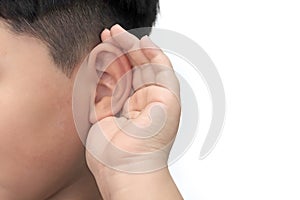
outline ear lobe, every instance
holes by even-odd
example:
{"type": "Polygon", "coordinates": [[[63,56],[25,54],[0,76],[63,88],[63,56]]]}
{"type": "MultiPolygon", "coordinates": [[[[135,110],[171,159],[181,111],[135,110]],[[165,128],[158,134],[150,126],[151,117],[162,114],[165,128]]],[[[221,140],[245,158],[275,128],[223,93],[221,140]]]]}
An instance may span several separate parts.
{"type": "Polygon", "coordinates": [[[96,69],[98,76],[99,80],[96,89],[94,98],[92,101],[90,111],[90,122],[93,124],[102,119],[106,117],[116,115],[122,108],[130,93],[132,85],[132,81],[131,66],[126,56],[116,47],[109,43],[100,43],[91,53],[88,62],[89,67],[96,69]]]}

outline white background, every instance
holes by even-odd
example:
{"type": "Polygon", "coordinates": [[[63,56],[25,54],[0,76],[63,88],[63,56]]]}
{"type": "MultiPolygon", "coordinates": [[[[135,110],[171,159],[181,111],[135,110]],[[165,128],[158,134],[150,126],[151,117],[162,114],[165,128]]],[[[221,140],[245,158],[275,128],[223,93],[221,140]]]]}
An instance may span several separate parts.
{"type": "MultiPolygon", "coordinates": [[[[177,184],[185,199],[190,200],[222,200],[284,199],[293,200],[300,200],[300,74],[300,0],[230,0],[226,1],[222,0],[161,0],[161,12],[158,22],[157,27],[173,30],[184,34],[198,43],[209,55],[215,64],[222,78],[226,95],[226,119],[221,138],[212,153],[204,160],[198,160],[203,138],[207,132],[210,114],[204,109],[202,115],[207,113],[208,120],[204,120],[197,138],[187,153],[175,164],[170,167],[177,184]]],[[[206,102],[207,97],[203,94],[202,108],[206,102]]]]}

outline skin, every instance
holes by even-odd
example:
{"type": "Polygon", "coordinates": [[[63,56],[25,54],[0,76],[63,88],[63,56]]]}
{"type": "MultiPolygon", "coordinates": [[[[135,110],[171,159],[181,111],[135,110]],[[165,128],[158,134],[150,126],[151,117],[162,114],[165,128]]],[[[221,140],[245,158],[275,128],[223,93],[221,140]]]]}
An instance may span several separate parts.
{"type": "MultiPolygon", "coordinates": [[[[120,172],[102,164],[88,151],[87,152],[77,134],[72,115],[72,90],[78,67],[76,67],[70,79],[57,68],[49,54],[47,47],[40,40],[24,35],[17,35],[13,33],[0,20],[0,108],[1,112],[0,119],[0,199],[13,200],[97,200],[101,199],[100,191],[105,199],[121,200],[132,199],[182,199],[166,165],[159,170],[137,175],[120,172]]],[[[147,141],[137,141],[122,136],[122,129],[118,129],[113,120],[115,116],[108,110],[107,103],[110,97],[109,92],[103,97],[97,95],[95,102],[97,123],[106,122],[106,127],[116,130],[106,133],[116,139],[110,141],[126,150],[136,152],[150,152],[161,148],[172,141],[177,132],[180,114],[180,106],[175,96],[163,88],[150,86],[142,89],[131,97],[131,106],[134,110],[123,109],[123,113],[130,120],[136,119],[138,123],[145,124],[150,120],[144,117],[149,112],[147,105],[154,101],[159,101],[161,106],[167,111],[167,117],[166,128],[162,129],[158,136],[147,141]],[[155,97],[162,97],[160,100],[155,97]]],[[[159,50],[142,50],[126,55],[130,66],[138,65],[145,62],[161,64],[172,67],[166,56],[159,50]]],[[[123,31],[122,27],[116,26],[109,31],[105,31],[101,36],[104,41],[123,31]]],[[[114,78],[119,77],[121,71],[115,66],[112,70],[107,70],[109,86],[114,78]]],[[[131,40],[125,40],[136,44],[146,45],[148,41],[134,38],[131,40]]],[[[121,49],[125,49],[121,41],[114,40],[114,45],[121,49]]],[[[99,146],[96,140],[88,140],[94,142],[93,146],[99,146]]],[[[99,81],[105,85],[99,85],[98,89],[106,85],[105,81],[99,81]]],[[[89,135],[90,139],[98,133],[89,135]]],[[[100,53],[96,51],[94,56],[100,53]]],[[[118,159],[116,156],[111,159],[118,159]]]]}
{"type": "MultiPolygon", "coordinates": [[[[181,111],[179,98],[179,83],[176,77],[170,61],[160,48],[157,47],[148,37],[144,37],[140,40],[126,31],[118,25],[114,25],[110,30],[105,30],[101,35],[102,41],[117,47],[123,51],[128,58],[129,66],[140,68],[145,65],[152,67],[137,73],[132,73],[132,86],[136,91],[129,97],[124,105],[120,110],[121,115],[117,117],[111,112],[101,112],[107,98],[113,98],[115,95],[107,95],[95,103],[98,122],[94,124],[89,133],[87,141],[87,162],[97,182],[104,199],[117,200],[136,200],[140,199],[173,200],[179,200],[183,199],[169,172],[167,161],[170,152],[170,148],[178,130],[179,120],[181,111]],[[149,119],[152,106],[157,106],[164,111],[165,115],[159,112],[155,117],[159,120],[149,119]],[[125,130],[128,125],[133,123],[143,129],[130,129],[129,135],[125,130]],[[144,132],[151,133],[151,137],[141,139],[131,136],[133,135],[138,136],[144,132]],[[100,136],[103,135],[110,141],[104,148],[98,144],[105,139],[100,136]],[[120,155],[110,148],[112,145],[126,153],[120,155]],[[108,165],[102,163],[108,157],[115,160],[108,165]],[[143,86],[136,88],[134,80],[140,80],[143,86]],[[124,126],[116,123],[121,117],[126,122],[124,126]],[[148,84],[150,80],[156,84],[148,84]],[[141,162],[143,167],[132,167],[135,166],[140,166],[141,162]],[[97,126],[101,129],[92,129],[97,126]],[[161,121],[165,121],[162,126],[161,121]],[[153,125],[151,129],[149,124],[153,125]],[[152,128],[159,127],[159,129],[152,128]]],[[[117,78],[116,73],[111,72],[108,66],[108,75],[113,79],[117,78]]],[[[114,66],[113,69],[124,68],[128,67],[124,62],[121,66],[114,66]]],[[[107,108],[117,106],[119,102],[117,99],[114,105],[105,107],[107,108]]],[[[117,85],[109,84],[113,91],[117,85]]],[[[100,52],[91,52],[91,57],[100,52]]]]}
{"type": "Polygon", "coordinates": [[[86,165],[85,150],[78,136],[73,122],[71,105],[72,99],[72,89],[74,81],[74,74],[70,80],[56,67],[51,58],[45,45],[37,39],[27,36],[17,35],[10,32],[3,22],[0,22],[0,108],[1,112],[0,117],[0,199],[13,200],[72,199],[85,199],[98,200],[100,195],[94,179],[86,165]]]}

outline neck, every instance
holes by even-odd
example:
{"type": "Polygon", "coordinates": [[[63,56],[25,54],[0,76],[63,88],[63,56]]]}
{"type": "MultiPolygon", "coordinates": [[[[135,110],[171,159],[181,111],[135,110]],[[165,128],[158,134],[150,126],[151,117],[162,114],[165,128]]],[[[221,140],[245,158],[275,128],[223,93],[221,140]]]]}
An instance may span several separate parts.
{"type": "Polygon", "coordinates": [[[49,198],[47,200],[98,200],[102,200],[102,198],[98,188],[95,180],[90,171],[87,169],[85,173],[71,184],[57,192],[57,193],[53,195],[49,198]]]}

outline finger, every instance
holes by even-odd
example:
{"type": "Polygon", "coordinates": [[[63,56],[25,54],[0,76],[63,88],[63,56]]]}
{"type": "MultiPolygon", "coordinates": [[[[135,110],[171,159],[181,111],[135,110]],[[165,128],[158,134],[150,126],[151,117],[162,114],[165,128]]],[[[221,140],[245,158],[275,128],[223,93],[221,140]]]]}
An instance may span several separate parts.
{"type": "MultiPolygon", "coordinates": [[[[144,52],[144,54],[150,61],[152,67],[151,67],[155,73],[155,83],[158,85],[162,86],[167,89],[175,95],[179,102],[180,100],[180,87],[179,82],[176,76],[174,71],[170,60],[169,59],[162,50],[151,41],[149,37],[146,36],[141,39],[141,46],[144,52]]],[[[150,72],[146,71],[144,72],[148,73],[146,75],[150,72]]]]}
{"type": "Polygon", "coordinates": [[[172,68],[172,65],[169,59],[160,48],[153,43],[148,36],[144,36],[141,40],[141,48],[144,53],[144,54],[152,64],[157,64],[172,68]]]}
{"type": "Polygon", "coordinates": [[[154,67],[150,64],[151,65],[147,64],[149,65],[145,65],[141,67],[142,69],[142,78],[145,84],[149,85],[154,84],[156,84],[156,78],[155,67],[154,67]]]}
{"type": "Polygon", "coordinates": [[[107,29],[105,29],[101,34],[101,38],[102,42],[106,41],[110,39],[111,39],[111,34],[109,30],[107,29]]]}
{"type": "Polygon", "coordinates": [[[136,110],[132,109],[131,102],[130,103],[131,99],[132,98],[128,98],[124,105],[120,114],[121,116],[126,118],[127,119],[133,119],[137,117],[138,117],[141,111],[142,110],[136,110]]]}
{"type": "Polygon", "coordinates": [[[116,25],[111,28],[111,34],[113,38],[119,45],[124,51],[128,56],[130,61],[133,66],[140,66],[150,62],[144,54],[140,47],[140,40],[136,37],[128,32],[119,25],[116,25]]]}
{"type": "Polygon", "coordinates": [[[132,73],[133,71],[133,75],[132,86],[134,91],[138,90],[138,89],[144,85],[144,82],[142,78],[143,78],[142,74],[142,70],[141,67],[135,67],[134,69],[133,67],[132,73]]]}
{"type": "Polygon", "coordinates": [[[132,81],[133,90],[136,91],[150,85],[154,85],[156,82],[156,74],[151,64],[147,64],[142,66],[133,68],[133,83],[132,81]]]}
{"type": "MultiPolygon", "coordinates": [[[[114,41],[111,35],[111,31],[108,29],[106,29],[101,33],[100,38],[101,36],[101,41],[104,42],[109,43],[117,48],[120,48],[118,44],[114,41]]],[[[123,54],[118,55],[124,57],[126,56],[123,54]]]]}

